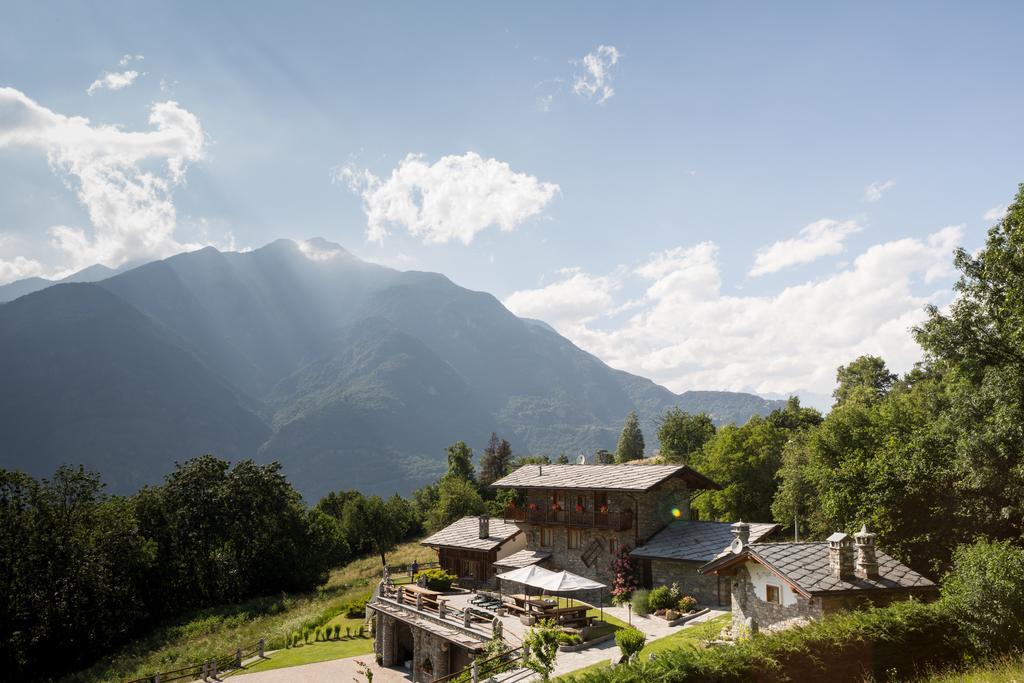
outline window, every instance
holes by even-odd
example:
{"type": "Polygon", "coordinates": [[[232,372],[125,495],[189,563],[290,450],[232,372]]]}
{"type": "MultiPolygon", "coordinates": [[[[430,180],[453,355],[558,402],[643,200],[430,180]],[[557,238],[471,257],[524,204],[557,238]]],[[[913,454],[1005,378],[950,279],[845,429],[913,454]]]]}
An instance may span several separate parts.
{"type": "Polygon", "coordinates": [[[615,555],[619,552],[619,543],[617,538],[610,538],[608,545],[610,554],[615,555]]]}
{"type": "Polygon", "coordinates": [[[584,495],[581,494],[576,496],[575,501],[575,508],[574,508],[577,513],[581,513],[585,512],[587,508],[586,503],[586,499],[584,495]]]}
{"type": "Polygon", "coordinates": [[[558,491],[553,491],[551,495],[552,510],[557,511],[562,510],[562,494],[558,491]]]}
{"type": "Polygon", "coordinates": [[[569,529],[567,532],[567,547],[570,549],[579,549],[582,545],[582,531],[578,529],[569,529]]]}
{"type": "Polygon", "coordinates": [[[778,586],[770,584],[766,586],[766,601],[775,604],[781,604],[780,587],[778,586]]]}
{"type": "Polygon", "coordinates": [[[594,497],[594,510],[600,513],[604,513],[608,512],[608,496],[607,492],[595,492],[594,497]]]}
{"type": "Polygon", "coordinates": [[[540,545],[543,547],[551,547],[553,544],[553,529],[544,527],[540,531],[540,545]]]}

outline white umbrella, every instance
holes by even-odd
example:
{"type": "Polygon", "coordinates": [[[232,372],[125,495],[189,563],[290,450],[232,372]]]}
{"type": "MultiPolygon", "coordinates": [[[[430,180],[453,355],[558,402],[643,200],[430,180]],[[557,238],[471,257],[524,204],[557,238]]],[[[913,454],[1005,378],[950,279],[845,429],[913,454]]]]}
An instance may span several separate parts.
{"type": "Polygon", "coordinates": [[[543,578],[540,584],[535,584],[549,592],[570,592],[582,590],[591,590],[602,589],[607,587],[603,584],[564,570],[560,572],[549,572],[550,576],[543,578]]]}
{"type": "Polygon", "coordinates": [[[606,586],[598,582],[576,574],[563,570],[564,571],[554,573],[542,580],[541,588],[546,591],[555,593],[602,589],[600,605],[601,616],[600,617],[603,621],[603,590],[606,586]]]}
{"type": "Polygon", "coordinates": [[[556,573],[535,565],[529,565],[525,567],[495,575],[500,579],[535,587],[542,587],[542,583],[550,577],[555,576],[556,573]]]}

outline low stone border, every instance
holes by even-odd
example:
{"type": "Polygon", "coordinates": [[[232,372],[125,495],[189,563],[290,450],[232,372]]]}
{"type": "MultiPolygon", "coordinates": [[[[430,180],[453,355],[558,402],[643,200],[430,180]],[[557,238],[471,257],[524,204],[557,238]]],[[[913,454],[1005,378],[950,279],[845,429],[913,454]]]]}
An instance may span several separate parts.
{"type": "Polygon", "coordinates": [[[706,607],[697,611],[680,617],[674,620],[666,622],[670,626],[676,626],[684,624],[691,620],[710,612],[710,608],[706,607]]]}
{"type": "Polygon", "coordinates": [[[575,645],[559,645],[558,650],[561,652],[577,652],[608,641],[614,639],[616,633],[612,632],[598,638],[575,645]]]}

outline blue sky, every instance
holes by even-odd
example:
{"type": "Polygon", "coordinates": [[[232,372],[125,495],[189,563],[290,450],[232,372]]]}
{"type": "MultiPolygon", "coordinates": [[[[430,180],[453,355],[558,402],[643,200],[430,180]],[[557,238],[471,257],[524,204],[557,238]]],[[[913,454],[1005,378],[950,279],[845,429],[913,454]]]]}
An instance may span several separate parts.
{"type": "Polygon", "coordinates": [[[918,355],[906,331],[927,301],[948,302],[952,245],[975,246],[1022,179],[1020,4],[996,3],[665,3],[658,5],[575,3],[94,3],[6,4],[0,33],[0,196],[0,279],[59,274],[99,260],[113,266],[204,244],[252,249],[279,237],[323,236],[366,258],[397,267],[441,271],[461,285],[492,292],[519,314],[545,318],[574,341],[616,366],[650,376],[676,390],[692,388],[829,392],[836,365],[862,352],[880,353],[903,371],[918,355]],[[368,239],[369,214],[382,216],[383,240],[368,239]]]}

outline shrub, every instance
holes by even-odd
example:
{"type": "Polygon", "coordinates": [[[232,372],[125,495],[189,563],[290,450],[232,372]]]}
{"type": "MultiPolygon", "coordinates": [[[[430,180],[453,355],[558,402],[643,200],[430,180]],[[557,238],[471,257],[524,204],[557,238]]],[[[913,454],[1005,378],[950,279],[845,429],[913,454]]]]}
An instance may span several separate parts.
{"type": "Polygon", "coordinates": [[[572,633],[562,632],[558,632],[557,637],[559,645],[577,645],[582,643],[582,639],[580,635],[572,633]]]}
{"type": "Polygon", "coordinates": [[[1024,622],[1024,593],[1020,590],[1024,583],[1024,550],[1005,542],[979,541],[971,545],[958,548],[954,556],[954,567],[943,579],[942,602],[960,621],[965,635],[979,654],[989,655],[1019,648],[1024,644],[1021,627],[1024,622]]]}
{"type": "Polygon", "coordinates": [[[333,627],[333,637],[336,641],[339,637],[341,628],[340,624],[335,624],[333,627]]]}
{"type": "Polygon", "coordinates": [[[346,626],[345,628],[345,632],[346,638],[350,638],[351,636],[351,634],[350,627],[346,626]]]}
{"type": "Polygon", "coordinates": [[[524,644],[529,646],[529,657],[524,661],[524,665],[540,675],[543,681],[547,681],[554,667],[559,645],[558,638],[559,631],[550,620],[544,620],[529,630],[524,639],[524,644]]]}
{"type": "Polygon", "coordinates": [[[634,590],[630,601],[632,605],[632,611],[639,616],[647,616],[650,612],[649,597],[649,593],[646,589],[634,590]]]}
{"type": "Polygon", "coordinates": [[[623,605],[630,601],[632,593],[637,588],[636,569],[629,554],[631,550],[629,546],[621,546],[612,563],[612,569],[614,577],[611,593],[614,604],[623,605]]]}
{"type": "Polygon", "coordinates": [[[697,600],[692,596],[684,596],[679,598],[677,605],[679,611],[685,614],[695,609],[697,605],[697,600]]]}
{"type": "Polygon", "coordinates": [[[364,618],[367,614],[367,601],[365,597],[359,600],[353,600],[345,604],[341,609],[342,613],[349,618],[364,618]]]}
{"type": "Polygon", "coordinates": [[[421,575],[425,577],[427,588],[438,591],[445,592],[450,590],[453,582],[457,579],[457,576],[449,573],[439,568],[424,570],[421,575]]]}
{"type": "Polygon", "coordinates": [[[671,589],[667,586],[658,586],[650,591],[648,595],[648,606],[650,610],[659,610],[672,608],[678,603],[678,596],[673,594],[671,589]]]}
{"type": "Polygon", "coordinates": [[[622,659],[619,661],[626,662],[632,660],[643,648],[646,641],[646,635],[640,630],[633,628],[627,628],[616,631],[615,640],[622,654],[622,659]]]}

